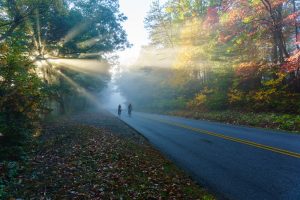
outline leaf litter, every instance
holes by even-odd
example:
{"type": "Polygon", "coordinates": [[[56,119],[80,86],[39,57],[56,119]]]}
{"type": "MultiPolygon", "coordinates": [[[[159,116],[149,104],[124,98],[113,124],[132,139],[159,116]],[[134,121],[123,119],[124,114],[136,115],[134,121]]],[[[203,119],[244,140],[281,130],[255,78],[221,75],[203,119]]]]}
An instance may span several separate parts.
{"type": "Polygon", "coordinates": [[[119,120],[104,112],[91,114],[83,114],[72,117],[67,117],[47,123],[44,127],[44,132],[40,138],[29,158],[17,177],[18,181],[12,186],[8,190],[12,197],[22,199],[215,199],[207,190],[202,188],[193,181],[179,169],[150,145],[145,139],[119,120]]]}

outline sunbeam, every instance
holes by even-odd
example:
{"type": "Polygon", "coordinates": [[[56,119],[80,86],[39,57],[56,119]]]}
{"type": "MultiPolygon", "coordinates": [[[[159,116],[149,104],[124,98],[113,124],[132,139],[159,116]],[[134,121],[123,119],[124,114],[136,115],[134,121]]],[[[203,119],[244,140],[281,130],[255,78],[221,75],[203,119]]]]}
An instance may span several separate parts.
{"type": "Polygon", "coordinates": [[[90,24],[90,22],[85,22],[87,21],[80,23],[69,31],[67,35],[61,39],[60,43],[63,45],[68,42],[74,38],[78,35],[87,30],[87,29],[90,24]]]}
{"type": "Polygon", "coordinates": [[[62,67],[66,68],[79,72],[97,76],[98,75],[107,74],[109,70],[110,65],[106,62],[102,62],[97,60],[85,59],[72,59],[54,58],[51,58],[47,59],[53,66],[58,67],[62,67]]]}
{"type": "Polygon", "coordinates": [[[78,43],[77,46],[79,48],[85,48],[95,45],[97,43],[105,40],[105,36],[98,36],[93,38],[92,38],[82,42],[78,43]]]}
{"type": "Polygon", "coordinates": [[[75,89],[81,94],[85,97],[98,108],[100,108],[99,99],[98,101],[97,97],[88,92],[87,90],[82,87],[70,78],[62,72],[60,70],[56,70],[57,73],[62,77],[75,89]]]}

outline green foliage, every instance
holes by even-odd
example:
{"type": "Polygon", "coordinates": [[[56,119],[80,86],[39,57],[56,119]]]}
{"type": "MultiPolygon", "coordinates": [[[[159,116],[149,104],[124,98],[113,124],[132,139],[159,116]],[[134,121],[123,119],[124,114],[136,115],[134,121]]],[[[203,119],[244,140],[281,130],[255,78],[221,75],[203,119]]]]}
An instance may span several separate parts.
{"type": "Polygon", "coordinates": [[[178,95],[180,88],[175,88],[171,86],[168,82],[165,82],[165,77],[170,76],[172,72],[170,69],[154,68],[149,67],[146,71],[144,68],[140,69],[133,71],[135,72],[124,73],[120,79],[118,80],[118,84],[123,95],[127,98],[128,102],[132,102],[136,110],[137,109],[153,112],[156,111],[156,112],[169,111],[175,109],[181,109],[185,107],[186,102],[186,98],[182,96],[178,95]]]}
{"type": "Polygon", "coordinates": [[[172,114],[192,118],[204,120],[208,120],[222,122],[229,123],[237,125],[247,125],[256,127],[269,128],[281,130],[292,131],[296,133],[300,133],[300,119],[299,115],[288,114],[268,113],[243,112],[231,110],[215,111],[206,112],[204,111],[192,111],[188,110],[186,111],[172,112],[172,114]]]}
{"type": "MultiPolygon", "coordinates": [[[[300,7],[293,7],[292,2],[284,1],[277,2],[265,1],[271,7],[267,10],[262,1],[201,1],[178,0],[160,4],[158,0],[154,2],[145,20],[145,25],[149,32],[152,47],[159,50],[157,54],[165,51],[170,53],[160,53],[174,62],[169,64],[173,71],[172,76],[167,78],[168,86],[175,92],[168,98],[169,104],[165,103],[166,107],[173,104],[174,99],[182,98],[190,110],[210,111],[230,109],[240,109],[245,111],[290,113],[299,114],[300,95],[299,68],[299,51],[294,43],[295,36],[293,23],[300,7]]],[[[161,91],[156,93],[162,94],[166,93],[165,87],[157,88],[161,91]]],[[[160,101],[150,101],[155,104],[160,101]]]]}
{"type": "MultiPolygon", "coordinates": [[[[234,80],[235,82],[229,93],[229,101],[232,107],[247,107],[247,110],[258,111],[274,111],[283,113],[287,112],[292,113],[300,113],[300,106],[299,102],[300,98],[300,94],[296,93],[289,89],[288,85],[284,84],[286,77],[285,73],[279,73],[275,74],[274,69],[272,74],[268,69],[262,68],[264,69],[259,68],[259,76],[264,77],[264,80],[254,75],[250,75],[249,78],[244,74],[243,76],[239,75],[235,76],[234,80]],[[250,86],[249,81],[254,84],[250,86]]],[[[257,73],[258,69],[253,72],[257,73]]],[[[237,73],[241,73],[240,71],[237,73]]]]}
{"type": "Polygon", "coordinates": [[[13,0],[9,1],[0,1],[1,14],[0,19],[0,98],[0,159],[16,160],[25,156],[25,147],[35,133],[42,119],[52,111],[54,112],[60,107],[61,113],[88,108],[91,100],[90,93],[97,94],[104,86],[110,77],[104,71],[101,78],[98,74],[85,74],[68,69],[67,66],[54,66],[49,59],[59,59],[82,56],[81,54],[87,54],[89,58],[98,59],[109,65],[103,54],[128,47],[127,36],[121,25],[126,18],[119,10],[119,1],[109,0],[77,0],[73,1],[63,0],[13,0]]]}
{"type": "Polygon", "coordinates": [[[17,159],[24,154],[23,147],[30,139],[36,126],[36,124],[45,111],[45,102],[47,95],[44,90],[45,85],[37,76],[34,72],[34,66],[23,53],[24,47],[19,45],[17,41],[13,40],[1,45],[1,49],[2,55],[0,59],[1,66],[0,75],[1,78],[0,83],[0,94],[1,98],[0,103],[0,131],[3,135],[0,139],[1,150],[0,151],[0,159],[17,159]]]}
{"type": "Polygon", "coordinates": [[[279,124],[279,128],[285,130],[295,130],[299,131],[300,129],[300,116],[294,116],[286,114],[285,115],[273,117],[275,118],[274,121],[277,124],[279,124]]]}
{"type": "MultiPolygon", "coordinates": [[[[89,1],[77,0],[73,2],[74,6],[70,8],[68,3],[65,7],[66,12],[58,14],[55,12],[50,11],[49,16],[45,18],[45,23],[41,23],[46,27],[48,27],[47,23],[51,23],[50,30],[45,29],[44,36],[47,41],[47,44],[55,44],[55,48],[59,48],[59,54],[64,55],[71,55],[75,56],[81,53],[90,53],[109,52],[122,49],[129,46],[126,34],[121,25],[121,23],[127,19],[123,14],[119,12],[119,8],[118,1],[105,0],[89,1]],[[46,33],[50,31],[51,35],[46,33]],[[59,43],[63,43],[62,47],[59,43]]],[[[47,49],[51,49],[52,45],[47,49]]]]}
{"type": "Polygon", "coordinates": [[[227,93],[222,91],[223,92],[215,92],[207,97],[207,99],[205,103],[205,106],[210,110],[222,110],[226,109],[228,105],[227,104],[227,93]]]}
{"type": "Polygon", "coordinates": [[[4,162],[0,162],[0,198],[3,199],[8,199],[11,197],[9,192],[7,190],[8,187],[11,187],[18,182],[18,178],[17,177],[20,170],[20,166],[18,162],[12,161],[2,161],[4,162]]]}
{"type": "Polygon", "coordinates": [[[64,74],[58,78],[54,83],[50,85],[50,90],[52,99],[56,102],[58,102],[58,106],[59,108],[58,112],[53,112],[52,115],[70,114],[71,113],[80,112],[95,107],[91,94],[96,94],[100,92],[106,85],[108,79],[110,78],[108,74],[103,74],[100,76],[99,74],[95,75],[81,73],[76,71],[64,68],[61,68],[59,73],[64,74]],[[69,79],[73,80],[71,83],[69,79]]]}

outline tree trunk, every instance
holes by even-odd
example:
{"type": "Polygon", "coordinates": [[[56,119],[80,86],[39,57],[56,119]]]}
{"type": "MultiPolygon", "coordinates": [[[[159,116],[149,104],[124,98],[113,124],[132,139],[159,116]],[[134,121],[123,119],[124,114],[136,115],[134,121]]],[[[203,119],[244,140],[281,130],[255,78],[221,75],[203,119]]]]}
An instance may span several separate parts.
{"type": "Polygon", "coordinates": [[[274,10],[272,9],[269,10],[271,18],[272,18],[273,24],[273,62],[277,64],[279,62],[280,64],[284,63],[285,59],[289,57],[289,54],[287,50],[286,45],[284,38],[283,32],[282,21],[282,6],[280,6],[274,10]]]}
{"type": "Polygon", "coordinates": [[[58,101],[59,105],[59,111],[61,115],[64,115],[66,113],[64,101],[62,96],[58,101]]]}
{"type": "MultiPolygon", "coordinates": [[[[295,41],[298,42],[298,28],[297,21],[298,21],[296,17],[295,22],[295,41]]],[[[296,13],[297,12],[296,1],[295,0],[291,1],[293,2],[293,12],[296,13]]],[[[297,49],[299,50],[300,48],[298,44],[296,44],[297,49]]]]}

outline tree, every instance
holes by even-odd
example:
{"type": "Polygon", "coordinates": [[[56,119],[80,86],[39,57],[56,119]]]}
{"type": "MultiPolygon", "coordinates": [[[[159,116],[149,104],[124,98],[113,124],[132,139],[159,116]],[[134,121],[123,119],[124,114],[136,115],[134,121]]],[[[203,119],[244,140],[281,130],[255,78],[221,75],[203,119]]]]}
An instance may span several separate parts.
{"type": "MultiPolygon", "coordinates": [[[[291,37],[290,30],[294,26],[298,13],[293,12],[291,2],[282,0],[271,1],[267,0],[253,1],[235,1],[227,0],[222,5],[224,32],[227,33],[227,38],[235,41],[235,45],[239,46],[251,44],[251,41],[259,41],[255,44],[256,48],[261,49],[260,52],[265,52],[263,58],[267,61],[271,59],[274,64],[283,64],[286,58],[289,58],[293,49],[287,44],[291,37]],[[268,44],[264,49],[260,47],[263,43],[268,44]]],[[[257,55],[256,55],[252,57],[257,57],[257,55]]],[[[258,58],[262,58],[259,55],[258,58]]]]}
{"type": "Polygon", "coordinates": [[[149,37],[151,41],[152,45],[160,47],[168,48],[169,47],[174,47],[174,32],[176,27],[173,23],[169,14],[165,12],[165,6],[160,4],[160,0],[156,0],[154,1],[153,1],[144,23],[145,23],[145,27],[149,32],[149,37]]]}
{"type": "Polygon", "coordinates": [[[0,139],[1,150],[0,151],[0,159],[17,159],[24,154],[23,149],[25,144],[31,138],[32,134],[38,127],[37,123],[38,123],[41,117],[49,111],[46,106],[48,94],[46,85],[45,85],[34,72],[35,65],[24,55],[24,47],[17,44],[15,40],[12,40],[2,43],[0,47],[1,52],[0,63],[0,131],[3,135],[0,139]]]}
{"type": "MultiPolygon", "coordinates": [[[[238,0],[225,0],[221,1],[207,0],[174,0],[160,6],[156,1],[156,8],[161,12],[150,12],[146,25],[153,23],[149,28],[150,35],[158,30],[158,24],[162,22],[158,16],[166,16],[171,27],[178,27],[172,33],[172,47],[176,51],[169,51],[175,59],[173,66],[175,76],[169,79],[175,86],[182,88],[180,95],[189,97],[194,96],[189,105],[198,105],[197,101],[206,99],[207,103],[199,104],[211,108],[216,107],[225,108],[234,98],[240,102],[232,106],[248,104],[250,99],[257,102],[253,109],[260,107],[262,111],[273,109],[279,111],[283,111],[284,104],[276,103],[276,97],[285,103],[288,98],[296,99],[300,89],[300,70],[298,39],[299,2],[283,0],[252,0],[248,1],[238,0]],[[276,83],[271,88],[267,81],[276,83]],[[198,91],[191,89],[196,87],[198,91]]],[[[162,39],[167,39],[162,36],[157,39],[150,37],[154,44],[168,51],[168,47],[162,39]]],[[[296,113],[298,109],[298,103],[293,103],[296,113]]],[[[165,33],[169,33],[171,29],[166,29],[165,33]]],[[[288,107],[285,111],[292,112],[288,107]]]]}
{"type": "MultiPolygon", "coordinates": [[[[43,116],[55,108],[49,106],[54,99],[60,106],[62,113],[74,109],[67,106],[66,100],[71,100],[69,106],[86,108],[88,104],[86,98],[92,99],[90,93],[99,93],[97,89],[102,89],[109,78],[104,72],[103,77],[94,78],[94,74],[85,74],[71,70],[65,66],[54,66],[50,59],[60,59],[66,57],[78,57],[82,54],[92,54],[94,59],[100,60],[104,63],[108,62],[104,54],[129,47],[126,34],[121,25],[126,18],[119,10],[118,0],[77,0],[73,1],[65,0],[1,0],[0,5],[1,12],[0,19],[0,60],[1,64],[0,68],[0,133],[5,137],[0,136],[1,144],[8,144],[6,151],[11,146],[12,152],[7,158],[16,159],[13,155],[13,149],[19,149],[24,146],[24,137],[30,137],[34,132],[34,128],[41,121],[43,116]]],[[[5,155],[2,151],[0,156],[5,155]]]]}

